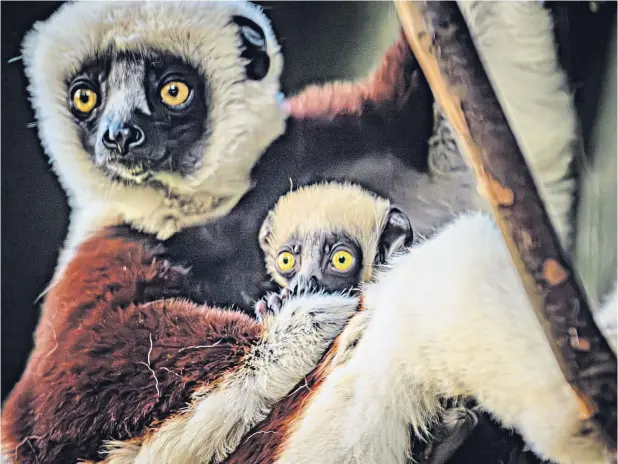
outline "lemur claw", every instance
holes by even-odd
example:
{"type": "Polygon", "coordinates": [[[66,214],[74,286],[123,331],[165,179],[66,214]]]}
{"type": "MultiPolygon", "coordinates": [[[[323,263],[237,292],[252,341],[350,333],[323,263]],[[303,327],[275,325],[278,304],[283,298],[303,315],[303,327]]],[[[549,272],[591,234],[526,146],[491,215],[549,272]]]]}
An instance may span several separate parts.
{"type": "Polygon", "coordinates": [[[257,318],[261,323],[265,319],[268,314],[272,314],[273,316],[277,316],[280,312],[282,306],[287,296],[282,293],[288,289],[284,289],[280,294],[274,293],[270,293],[256,303],[255,312],[257,318]]]}
{"type": "Polygon", "coordinates": [[[290,296],[299,296],[305,294],[312,293],[318,290],[317,281],[316,283],[315,278],[310,279],[302,278],[297,278],[292,281],[289,288],[290,296]]]}
{"type": "Polygon", "coordinates": [[[284,288],[278,293],[270,293],[256,303],[255,308],[255,314],[259,322],[262,322],[269,313],[276,317],[280,313],[283,306],[290,298],[313,292],[317,290],[317,287],[313,281],[304,279],[298,279],[293,282],[290,287],[284,288]]]}

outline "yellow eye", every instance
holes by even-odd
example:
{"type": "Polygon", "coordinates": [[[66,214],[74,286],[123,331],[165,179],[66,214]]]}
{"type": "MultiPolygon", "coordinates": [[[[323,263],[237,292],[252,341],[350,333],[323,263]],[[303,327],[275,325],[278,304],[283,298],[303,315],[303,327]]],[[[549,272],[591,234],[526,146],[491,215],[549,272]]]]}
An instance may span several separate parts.
{"type": "Polygon", "coordinates": [[[184,83],[180,81],[174,81],[166,84],[161,88],[160,95],[163,103],[171,107],[178,107],[186,103],[190,96],[190,90],[188,86],[184,83]]]}
{"type": "Polygon", "coordinates": [[[293,254],[289,252],[285,251],[280,253],[277,259],[277,265],[280,270],[284,272],[287,272],[293,269],[295,264],[295,258],[293,254]]]}
{"type": "Polygon", "coordinates": [[[90,113],[95,107],[98,101],[98,97],[96,92],[88,88],[83,88],[78,89],[74,91],[72,99],[74,107],[81,113],[90,113]]]}
{"type": "Polygon", "coordinates": [[[331,261],[333,265],[336,269],[340,271],[344,271],[348,269],[352,264],[354,259],[351,253],[342,250],[336,252],[333,256],[331,261]]]}

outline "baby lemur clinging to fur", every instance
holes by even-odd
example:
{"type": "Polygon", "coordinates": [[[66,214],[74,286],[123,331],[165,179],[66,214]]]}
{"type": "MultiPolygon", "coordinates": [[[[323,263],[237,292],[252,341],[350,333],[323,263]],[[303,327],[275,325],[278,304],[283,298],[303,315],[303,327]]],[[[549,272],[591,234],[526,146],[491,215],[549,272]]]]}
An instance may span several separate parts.
{"type": "MultiPolygon", "coordinates": [[[[362,283],[372,279],[375,268],[385,264],[390,257],[411,245],[414,239],[414,233],[407,215],[388,200],[361,187],[350,183],[331,182],[315,184],[299,188],[281,197],[265,219],[260,230],[259,243],[264,253],[267,270],[272,279],[283,288],[281,294],[273,293],[256,305],[256,314],[259,319],[263,318],[269,308],[280,308],[289,295],[309,289],[331,292],[357,291],[362,283]]],[[[482,419],[477,411],[456,402],[447,408],[441,423],[432,430],[432,439],[429,444],[417,439],[413,445],[416,461],[424,463],[442,463],[448,461],[457,451],[482,419]]]]}

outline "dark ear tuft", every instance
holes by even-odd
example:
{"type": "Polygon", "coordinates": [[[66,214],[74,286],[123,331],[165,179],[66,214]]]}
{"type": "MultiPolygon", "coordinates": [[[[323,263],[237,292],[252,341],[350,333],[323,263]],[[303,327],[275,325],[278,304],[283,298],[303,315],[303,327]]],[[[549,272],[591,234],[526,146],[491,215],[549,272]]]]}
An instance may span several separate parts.
{"type": "Polygon", "coordinates": [[[391,207],[386,223],[380,237],[378,245],[378,252],[376,256],[376,264],[382,264],[393,254],[412,244],[414,238],[414,234],[408,217],[402,210],[396,207],[391,207]]]}
{"type": "Polygon", "coordinates": [[[258,235],[259,239],[259,244],[263,252],[266,254],[269,247],[269,243],[272,232],[273,221],[275,215],[271,209],[261,225],[260,230],[258,235]]]}
{"type": "Polygon", "coordinates": [[[264,78],[268,72],[270,64],[270,58],[267,52],[267,45],[265,35],[262,29],[254,21],[242,16],[233,16],[233,20],[238,27],[240,37],[242,41],[243,50],[240,57],[249,61],[246,64],[246,74],[249,79],[256,80],[260,80],[264,78]]]}

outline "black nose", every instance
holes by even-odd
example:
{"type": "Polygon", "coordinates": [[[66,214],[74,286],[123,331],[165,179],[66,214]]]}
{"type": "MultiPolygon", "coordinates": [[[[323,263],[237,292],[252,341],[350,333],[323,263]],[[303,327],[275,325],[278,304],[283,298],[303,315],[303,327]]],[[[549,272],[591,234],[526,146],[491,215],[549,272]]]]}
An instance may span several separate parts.
{"type": "Polygon", "coordinates": [[[143,131],[137,126],[129,124],[125,124],[115,128],[111,128],[104,133],[103,138],[103,143],[106,148],[113,150],[124,156],[129,152],[129,149],[137,147],[143,144],[145,137],[143,131]]]}

